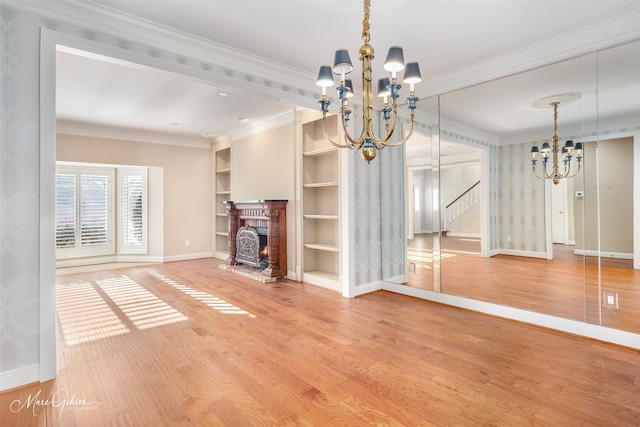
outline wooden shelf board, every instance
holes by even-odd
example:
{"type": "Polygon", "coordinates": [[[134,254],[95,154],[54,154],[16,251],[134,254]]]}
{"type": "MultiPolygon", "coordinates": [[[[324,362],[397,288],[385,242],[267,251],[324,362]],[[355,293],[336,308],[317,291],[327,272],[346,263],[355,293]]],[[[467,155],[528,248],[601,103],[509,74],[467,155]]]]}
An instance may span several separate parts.
{"type": "Polygon", "coordinates": [[[228,232],[216,232],[215,234],[219,236],[228,237],[228,232]]]}
{"type": "Polygon", "coordinates": [[[303,153],[303,156],[313,157],[314,156],[318,156],[329,155],[335,153],[337,153],[338,149],[337,147],[331,146],[329,147],[323,148],[315,150],[307,151],[303,153]]]}
{"type": "Polygon", "coordinates": [[[329,244],[325,243],[320,243],[315,242],[311,243],[305,243],[304,246],[306,248],[325,251],[332,252],[339,252],[339,247],[336,245],[329,244]]]}
{"type": "Polygon", "coordinates": [[[318,214],[306,214],[305,213],[304,218],[309,219],[314,219],[333,220],[338,220],[340,216],[336,215],[318,214]]]}
{"type": "Polygon", "coordinates": [[[338,186],[338,182],[332,182],[327,182],[309,183],[305,183],[303,186],[306,188],[310,188],[329,187],[334,187],[338,186]]]}
{"type": "Polygon", "coordinates": [[[225,213],[216,213],[216,216],[221,217],[226,217],[229,216],[225,213]]]}
{"type": "Polygon", "coordinates": [[[216,170],[216,173],[220,174],[224,174],[229,173],[231,172],[231,168],[221,168],[216,170]]]}
{"type": "Polygon", "coordinates": [[[231,191],[229,190],[225,190],[223,191],[216,191],[216,195],[227,195],[231,194],[231,191]]]}

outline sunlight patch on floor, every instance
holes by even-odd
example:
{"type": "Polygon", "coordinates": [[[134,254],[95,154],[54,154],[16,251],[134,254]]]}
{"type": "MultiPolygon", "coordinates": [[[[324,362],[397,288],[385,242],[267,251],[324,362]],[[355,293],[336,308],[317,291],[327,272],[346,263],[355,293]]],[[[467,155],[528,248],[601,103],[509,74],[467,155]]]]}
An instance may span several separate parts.
{"type": "Polygon", "coordinates": [[[87,282],[82,281],[56,286],[57,295],[56,301],[57,313],[66,345],[72,345],[127,333],[130,331],[103,297],[94,289],[93,285],[87,282]]]}
{"type": "Polygon", "coordinates": [[[186,316],[147,290],[132,279],[125,275],[109,279],[97,280],[96,283],[131,321],[138,329],[146,329],[157,326],[188,320],[186,316]]]}
{"type": "MultiPolygon", "coordinates": [[[[414,262],[429,263],[433,263],[433,255],[432,250],[428,249],[419,249],[409,248],[407,251],[407,256],[408,260],[414,262]]],[[[451,258],[457,256],[453,253],[448,253],[451,252],[467,253],[460,251],[448,251],[446,252],[441,252],[440,258],[443,259],[451,258]]]]}
{"type": "Polygon", "coordinates": [[[255,318],[256,316],[236,306],[210,294],[202,291],[198,291],[187,286],[179,283],[167,277],[154,269],[145,269],[149,274],[165,283],[214,309],[221,313],[228,314],[235,314],[246,315],[251,318],[255,318]]]}

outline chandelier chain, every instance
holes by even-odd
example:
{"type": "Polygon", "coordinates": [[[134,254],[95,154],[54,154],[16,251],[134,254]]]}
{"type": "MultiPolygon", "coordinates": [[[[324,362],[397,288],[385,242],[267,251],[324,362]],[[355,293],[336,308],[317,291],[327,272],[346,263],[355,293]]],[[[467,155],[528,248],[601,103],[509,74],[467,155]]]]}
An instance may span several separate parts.
{"type": "Polygon", "coordinates": [[[369,21],[370,13],[370,0],[365,0],[364,3],[364,18],[362,24],[363,29],[362,34],[362,38],[365,43],[368,43],[370,40],[370,31],[369,33],[370,27],[369,21]]]}

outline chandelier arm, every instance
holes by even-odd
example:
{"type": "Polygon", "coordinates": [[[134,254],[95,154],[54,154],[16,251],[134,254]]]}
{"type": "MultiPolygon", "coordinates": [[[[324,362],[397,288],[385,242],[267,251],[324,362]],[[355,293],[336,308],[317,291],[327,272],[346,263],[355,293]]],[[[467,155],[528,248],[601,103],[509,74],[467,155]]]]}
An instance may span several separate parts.
{"type": "Polygon", "coordinates": [[[338,148],[347,148],[354,149],[354,148],[353,144],[341,144],[334,142],[328,134],[326,127],[326,124],[324,118],[321,122],[323,133],[324,136],[327,141],[338,148]]]}
{"type": "Polygon", "coordinates": [[[538,174],[537,169],[535,165],[533,165],[532,168],[533,173],[536,178],[544,180],[549,179],[552,177],[552,176],[548,174],[547,169],[544,165],[542,167],[543,175],[541,176],[538,174]]]}
{"type": "Polygon", "coordinates": [[[363,128],[362,132],[358,138],[353,138],[349,133],[347,125],[347,121],[342,116],[342,123],[345,140],[347,140],[351,143],[347,146],[352,149],[358,149],[364,144],[365,129],[363,128]]]}
{"type": "Polygon", "coordinates": [[[564,177],[567,178],[572,178],[574,177],[580,172],[581,164],[580,162],[577,162],[577,169],[572,175],[564,177]]]}
{"type": "MultiPolygon", "coordinates": [[[[414,128],[415,117],[413,112],[411,113],[410,128],[408,133],[401,141],[395,142],[388,142],[384,141],[382,142],[385,146],[392,147],[401,145],[407,142],[407,141],[411,136],[413,132],[414,128]]],[[[393,130],[395,129],[395,124],[394,122],[394,126],[389,134],[393,134],[393,130]]]]}
{"type": "Polygon", "coordinates": [[[401,145],[399,144],[392,144],[394,145],[387,144],[387,142],[394,132],[396,124],[397,110],[397,106],[394,100],[391,121],[392,126],[390,128],[388,121],[385,121],[385,134],[384,138],[379,138],[377,137],[373,128],[373,120],[369,121],[369,131],[368,133],[377,149],[381,149],[386,146],[401,145]]]}
{"type": "Polygon", "coordinates": [[[546,177],[544,176],[540,176],[538,175],[536,165],[532,165],[532,171],[535,177],[539,179],[546,179],[546,177]]]}

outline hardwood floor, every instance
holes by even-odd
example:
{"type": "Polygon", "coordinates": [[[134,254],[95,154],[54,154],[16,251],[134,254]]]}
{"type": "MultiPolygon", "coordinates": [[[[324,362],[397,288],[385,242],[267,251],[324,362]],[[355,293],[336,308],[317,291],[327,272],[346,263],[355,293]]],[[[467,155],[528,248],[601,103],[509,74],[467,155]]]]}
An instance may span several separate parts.
{"type": "Polygon", "coordinates": [[[207,259],[58,276],[58,377],[44,384],[36,384],[0,394],[1,426],[252,426],[355,426],[374,425],[415,426],[523,426],[588,426],[640,425],[640,352],[536,327],[382,291],[348,300],[329,290],[291,281],[263,284],[218,269],[216,260],[207,259]]]}
{"type": "MultiPolygon", "coordinates": [[[[480,243],[478,239],[446,237],[441,242],[442,259],[441,266],[442,292],[475,299],[606,326],[634,333],[640,333],[640,318],[637,314],[640,306],[640,270],[633,270],[633,260],[586,257],[574,255],[574,246],[554,245],[554,260],[502,255],[486,258],[480,257],[480,243]],[[617,308],[603,306],[603,292],[608,292],[619,295],[617,308]]],[[[433,273],[431,269],[431,235],[421,235],[409,244],[410,262],[416,263],[416,273],[409,273],[408,285],[433,290],[433,273]]]]}

